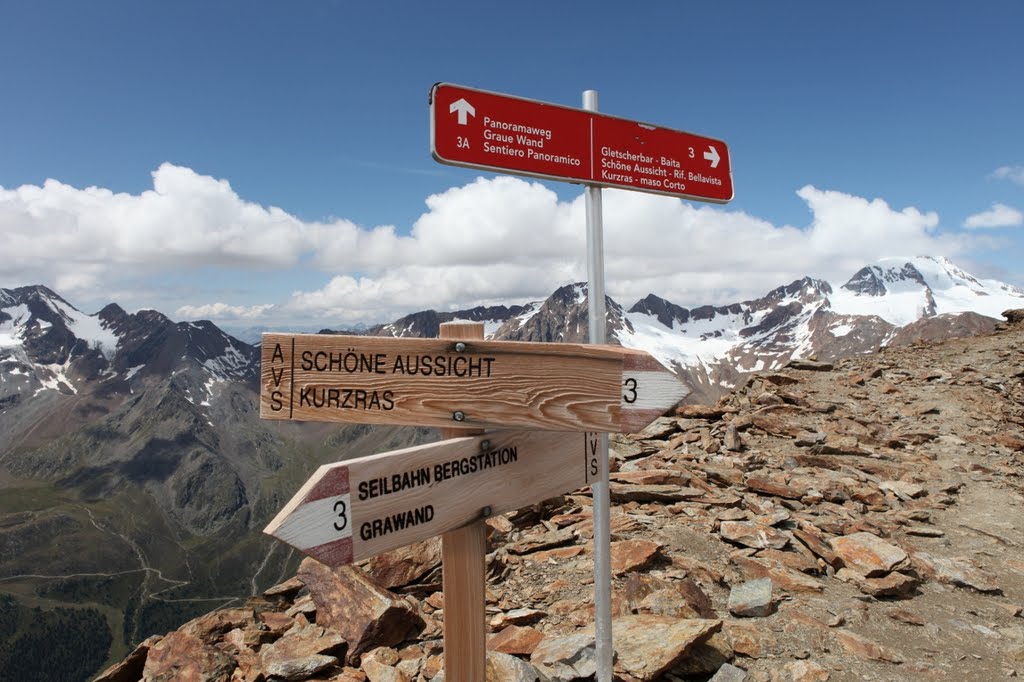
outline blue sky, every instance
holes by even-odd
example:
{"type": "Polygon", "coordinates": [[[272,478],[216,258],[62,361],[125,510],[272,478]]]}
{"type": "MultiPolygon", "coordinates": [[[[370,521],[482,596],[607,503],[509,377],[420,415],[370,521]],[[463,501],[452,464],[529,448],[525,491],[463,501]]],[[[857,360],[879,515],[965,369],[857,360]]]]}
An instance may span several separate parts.
{"type": "Polygon", "coordinates": [[[581,189],[571,184],[516,179],[436,164],[430,157],[427,94],[432,83],[443,81],[576,107],[584,89],[597,89],[602,112],[724,139],[730,147],[737,198],[724,208],[622,191],[604,192],[609,292],[627,306],[650,290],[685,306],[751,298],[806,274],[845,281],[860,266],[884,256],[945,255],[976,274],[1024,286],[1024,90],[1021,86],[1023,6],[1020,2],[818,2],[650,3],[642,8],[619,3],[221,2],[5,2],[0,25],[0,254],[0,286],[47,283],[88,313],[113,300],[130,309],[156,308],[178,319],[211,318],[222,324],[329,326],[387,320],[406,311],[542,298],[556,286],[585,277],[581,189]]]}

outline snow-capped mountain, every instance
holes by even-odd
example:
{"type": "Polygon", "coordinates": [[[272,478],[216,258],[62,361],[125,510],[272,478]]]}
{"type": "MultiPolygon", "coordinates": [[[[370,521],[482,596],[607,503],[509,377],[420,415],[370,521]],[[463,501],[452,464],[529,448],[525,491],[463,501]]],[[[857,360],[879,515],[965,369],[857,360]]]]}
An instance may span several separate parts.
{"type": "MultiPolygon", "coordinates": [[[[791,359],[814,357],[826,361],[876,350],[885,345],[979,333],[994,328],[1004,310],[1024,307],[1024,290],[998,281],[978,279],[943,257],[886,258],[860,270],[841,286],[808,276],[777,288],[759,298],[727,305],[686,308],[651,293],[627,310],[608,297],[606,301],[608,342],[648,351],[692,388],[691,401],[712,401],[749,372],[781,367],[791,359]]],[[[563,286],[546,299],[519,306],[484,308],[452,313],[420,312],[366,331],[372,335],[436,337],[439,323],[455,319],[485,321],[488,338],[542,342],[586,342],[588,325],[586,283],[563,286]]]]}
{"type": "Polygon", "coordinates": [[[923,318],[952,313],[973,312],[996,319],[1009,307],[1019,307],[1024,296],[1024,290],[993,280],[979,280],[944,258],[920,257],[911,259],[887,258],[859,271],[831,297],[831,308],[837,313],[851,315],[875,315],[898,327],[904,326],[923,318]]]}
{"type": "Polygon", "coordinates": [[[859,271],[839,288],[821,280],[805,278],[779,288],[758,299],[711,310],[704,308],[690,310],[690,321],[669,328],[653,319],[646,309],[634,307],[629,317],[637,334],[630,338],[619,338],[623,345],[649,350],[669,366],[689,368],[683,379],[690,381],[696,397],[712,398],[733,384],[746,372],[781,367],[791,359],[813,357],[825,360],[874,351],[887,344],[913,341],[918,338],[970,334],[994,327],[1003,310],[1024,306],[1024,292],[1001,282],[978,280],[942,257],[888,258],[859,271]]]}
{"type": "Polygon", "coordinates": [[[490,336],[508,319],[523,312],[524,306],[515,305],[511,306],[483,306],[456,312],[441,312],[430,310],[412,313],[390,323],[365,328],[358,333],[371,336],[412,337],[433,338],[439,335],[440,324],[451,322],[479,322],[485,324],[485,334],[490,336]]]}
{"type": "MultiPolygon", "coordinates": [[[[587,343],[588,330],[587,284],[577,283],[560,288],[544,301],[533,302],[523,306],[519,314],[511,316],[489,336],[494,339],[523,341],[578,343],[587,343]]],[[[615,339],[623,334],[632,332],[622,306],[606,296],[606,338],[615,339]]]]}
{"type": "MultiPolygon", "coordinates": [[[[191,463],[205,466],[203,473],[193,472],[193,484],[216,480],[213,474],[230,469],[217,449],[233,438],[220,432],[230,424],[247,419],[243,411],[232,413],[233,398],[255,395],[258,383],[258,355],[255,348],[227,335],[210,322],[175,323],[154,310],[130,314],[114,303],[95,314],[84,314],[47,287],[33,286],[0,291],[0,465],[9,472],[34,478],[69,476],[78,466],[92,468],[93,474],[112,487],[146,468],[153,442],[159,441],[166,454],[171,450],[164,444],[173,430],[180,449],[191,453],[191,463]],[[54,439],[82,437],[87,444],[99,433],[113,442],[104,447],[65,444],[53,451],[54,439]],[[101,477],[97,463],[105,464],[101,477]]],[[[183,458],[166,471],[167,477],[187,460],[183,458]]],[[[187,516],[183,501],[173,506],[187,516]]],[[[237,499],[226,505],[237,510],[237,499]]]]}
{"type": "MultiPolygon", "coordinates": [[[[1024,290],[998,281],[978,279],[943,257],[888,258],[861,269],[840,287],[810,276],[779,287],[760,298],[722,306],[683,307],[651,293],[627,310],[608,297],[606,301],[608,342],[647,351],[676,371],[696,391],[692,399],[713,398],[747,372],[780,367],[791,359],[812,356],[825,360],[872,351],[884,345],[953,334],[974,333],[995,324],[1003,310],[1024,307],[1024,290]]],[[[5,405],[47,391],[74,393],[84,386],[124,392],[149,374],[161,376],[195,369],[191,399],[201,403],[209,399],[213,384],[230,379],[255,384],[259,373],[255,348],[224,333],[208,321],[175,323],[153,310],[129,314],[113,303],[94,315],[85,315],[54,292],[39,286],[0,291],[0,426],[5,405]]],[[[520,305],[483,307],[454,312],[421,311],[366,330],[367,335],[434,337],[443,321],[483,321],[488,338],[550,342],[586,342],[587,333],[587,285],[579,283],[560,288],[545,300],[520,305]]]]}
{"type": "Polygon", "coordinates": [[[114,303],[91,315],[81,312],[53,291],[41,285],[13,289],[0,289],[0,404],[16,395],[37,394],[48,389],[73,394],[87,387],[128,392],[138,377],[194,367],[208,376],[209,381],[242,380],[256,381],[256,353],[251,346],[229,336],[208,321],[175,323],[156,311],[145,311],[129,314],[114,303]]]}
{"type": "MultiPolygon", "coordinates": [[[[841,286],[808,276],[777,288],[760,298],[721,306],[683,307],[651,293],[627,310],[613,300],[606,298],[608,342],[650,352],[692,388],[691,401],[712,401],[737,382],[744,373],[781,367],[791,359],[815,357],[823,361],[873,351],[885,345],[911,342],[918,339],[973,334],[993,328],[1004,310],[1024,307],[1024,290],[998,281],[977,279],[943,257],[887,258],[860,270],[841,286]]],[[[419,312],[367,332],[391,336],[436,336],[438,323],[452,319],[486,321],[486,335],[492,339],[544,342],[586,342],[588,324],[586,283],[563,286],[546,299],[508,308],[493,308],[453,313],[419,312]]]]}

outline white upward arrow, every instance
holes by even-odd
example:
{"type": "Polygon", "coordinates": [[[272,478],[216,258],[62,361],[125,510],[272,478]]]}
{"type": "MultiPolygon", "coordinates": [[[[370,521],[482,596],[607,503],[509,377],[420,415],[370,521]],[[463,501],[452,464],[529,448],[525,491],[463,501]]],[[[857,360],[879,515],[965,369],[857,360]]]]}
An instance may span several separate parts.
{"type": "Polygon", "coordinates": [[[713,145],[709,145],[709,150],[711,151],[704,152],[703,157],[711,162],[711,167],[716,169],[720,159],[720,157],[716,149],[713,145]]]}
{"type": "Polygon", "coordinates": [[[452,103],[449,108],[450,113],[458,112],[458,125],[467,125],[467,114],[470,116],[475,116],[475,109],[470,103],[463,98],[460,99],[452,103]]]}

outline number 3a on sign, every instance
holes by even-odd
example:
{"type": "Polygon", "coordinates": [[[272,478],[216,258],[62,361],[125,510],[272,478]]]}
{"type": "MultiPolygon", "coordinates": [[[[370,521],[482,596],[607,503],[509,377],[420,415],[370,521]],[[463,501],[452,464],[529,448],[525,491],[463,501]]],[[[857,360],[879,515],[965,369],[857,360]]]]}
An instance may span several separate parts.
{"type": "Polygon", "coordinates": [[[470,144],[468,139],[458,135],[457,140],[457,148],[464,149],[470,149],[470,144]]]}

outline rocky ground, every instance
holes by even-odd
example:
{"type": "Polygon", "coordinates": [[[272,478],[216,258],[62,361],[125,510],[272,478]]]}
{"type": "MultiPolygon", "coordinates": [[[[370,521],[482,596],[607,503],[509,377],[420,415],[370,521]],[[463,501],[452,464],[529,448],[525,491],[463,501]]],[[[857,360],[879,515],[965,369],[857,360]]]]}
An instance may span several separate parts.
{"type": "MultiPolygon", "coordinates": [[[[758,374],[714,406],[688,406],[637,435],[613,439],[612,509],[616,674],[621,681],[694,681],[995,680],[1024,675],[1024,323],[1012,320],[991,335],[895,348],[837,363],[795,362],[782,371],[758,374]]],[[[163,637],[153,637],[99,680],[332,680],[336,682],[409,682],[441,679],[443,616],[438,545],[435,541],[379,557],[361,566],[332,570],[308,559],[295,578],[240,607],[208,614],[163,637]]],[[[493,530],[488,565],[489,676],[490,681],[593,680],[592,503],[583,491],[488,521],[493,530]]]]}

